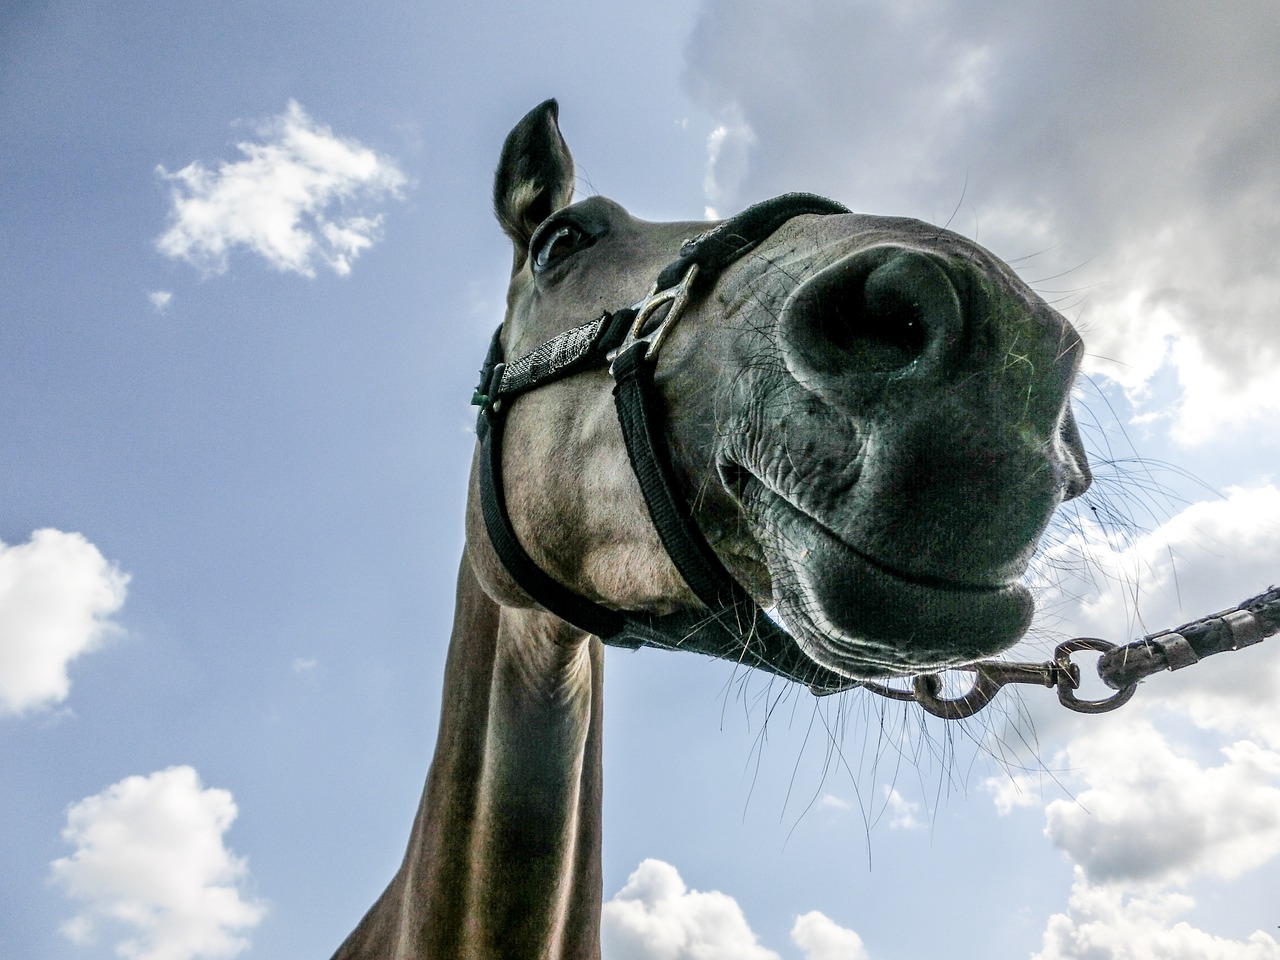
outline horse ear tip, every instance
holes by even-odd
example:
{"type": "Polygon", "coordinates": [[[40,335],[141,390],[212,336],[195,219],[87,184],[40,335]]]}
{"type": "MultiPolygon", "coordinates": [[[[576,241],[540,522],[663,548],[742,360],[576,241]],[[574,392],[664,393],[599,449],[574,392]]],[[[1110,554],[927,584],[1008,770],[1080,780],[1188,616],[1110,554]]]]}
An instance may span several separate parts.
{"type": "Polygon", "coordinates": [[[527,112],[512,131],[513,136],[521,132],[524,137],[539,137],[539,131],[548,129],[558,131],[559,104],[557,98],[548,98],[527,112]]]}
{"type": "Polygon", "coordinates": [[[533,114],[544,117],[549,120],[552,124],[558,126],[559,103],[557,99],[553,97],[545,100],[532,110],[533,114]]]}

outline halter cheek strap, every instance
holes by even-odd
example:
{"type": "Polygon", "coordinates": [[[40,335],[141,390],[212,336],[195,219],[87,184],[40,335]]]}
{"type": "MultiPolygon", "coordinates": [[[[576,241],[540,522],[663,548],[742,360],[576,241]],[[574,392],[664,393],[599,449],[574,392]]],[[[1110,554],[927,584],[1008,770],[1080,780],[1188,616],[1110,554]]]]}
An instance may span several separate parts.
{"type": "Polygon", "coordinates": [[[704,537],[680,491],[664,438],[662,401],[653,379],[658,354],[668,333],[682,315],[700,278],[713,276],[750,251],[787,220],[797,215],[849,212],[836,202],[806,194],[788,194],[752,207],[683,245],[678,258],[661,272],[652,292],[643,301],[562,333],[512,363],[505,363],[499,330],[495,332],[473,401],[479,409],[477,432],[481,445],[480,492],[486,529],[500,560],[522,589],[549,611],[611,645],[691,650],[740,662],[810,686],[815,693],[826,694],[858,685],[806,657],[789,634],[768,617],[725,568],[704,537]],[[615,405],[630,460],[664,549],[704,609],[659,616],[642,611],[613,610],[572,592],[542,570],[523,548],[509,520],[502,483],[501,443],[508,403],[516,396],[581,371],[607,365],[614,378],[615,405]],[[660,306],[671,304],[665,316],[654,322],[660,306]]]}

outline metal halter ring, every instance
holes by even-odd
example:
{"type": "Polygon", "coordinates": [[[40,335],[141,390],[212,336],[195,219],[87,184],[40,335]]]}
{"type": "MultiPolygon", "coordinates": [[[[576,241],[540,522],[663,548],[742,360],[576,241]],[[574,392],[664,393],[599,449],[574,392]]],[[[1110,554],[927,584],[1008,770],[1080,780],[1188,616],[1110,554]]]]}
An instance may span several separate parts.
{"type": "Polygon", "coordinates": [[[1137,689],[1137,682],[1130,684],[1101,700],[1078,699],[1075,694],[1080,682],[1079,667],[1071,662],[1071,654],[1082,651],[1095,651],[1104,654],[1116,648],[1116,644],[1098,638],[1080,637],[1063,642],[1055,648],[1054,661],[1061,672],[1061,677],[1056,685],[1059,699],[1062,705],[1076,712],[1091,714],[1099,714],[1115,710],[1129,701],[1137,689]]]}
{"type": "Polygon", "coordinates": [[[638,343],[645,344],[643,357],[647,359],[654,359],[666,338],[683,312],[688,302],[691,288],[699,270],[698,263],[692,263],[678,285],[661,290],[655,289],[632,308],[637,312],[631,327],[622,343],[606,356],[611,362],[638,343]],[[661,306],[670,303],[670,307],[666,315],[654,329],[642,335],[643,329],[661,306]]]}

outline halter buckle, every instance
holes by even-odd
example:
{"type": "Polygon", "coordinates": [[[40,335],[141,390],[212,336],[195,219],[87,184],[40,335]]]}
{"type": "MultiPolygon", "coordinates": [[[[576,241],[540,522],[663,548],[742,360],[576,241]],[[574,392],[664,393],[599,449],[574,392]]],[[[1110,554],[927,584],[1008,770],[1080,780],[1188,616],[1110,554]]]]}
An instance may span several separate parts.
{"type": "Polygon", "coordinates": [[[641,344],[644,352],[642,359],[655,359],[666,338],[682,314],[689,300],[693,283],[698,273],[698,263],[692,263],[678,284],[659,290],[656,283],[654,288],[647,296],[632,307],[636,314],[634,321],[620,345],[606,355],[611,365],[609,370],[613,373],[613,363],[617,357],[641,344]],[[652,330],[642,335],[644,329],[660,307],[670,304],[668,312],[652,330]]]}

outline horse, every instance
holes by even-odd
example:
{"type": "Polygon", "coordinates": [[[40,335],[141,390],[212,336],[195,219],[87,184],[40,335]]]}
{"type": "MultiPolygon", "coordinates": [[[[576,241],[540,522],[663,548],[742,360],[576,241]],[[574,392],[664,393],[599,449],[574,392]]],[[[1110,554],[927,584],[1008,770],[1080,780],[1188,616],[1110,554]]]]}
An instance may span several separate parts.
{"type": "Polygon", "coordinates": [[[530,111],[506,137],[494,181],[494,213],[514,247],[506,313],[480,373],[477,433],[437,745],[404,859],[388,887],[335,954],[334,960],[600,958],[603,643],[663,648],[727,658],[827,694],[872,681],[974,662],[1012,646],[1030,625],[1035,600],[1020,580],[1056,507],[1086,491],[1092,479],[1069,399],[1084,349],[1077,331],[996,257],[966,238],[918,220],[859,215],[824,197],[787,193],[720,222],[644,222],[601,195],[574,202],[574,160],[560,132],[557,103],[550,99],[530,111]]]}

